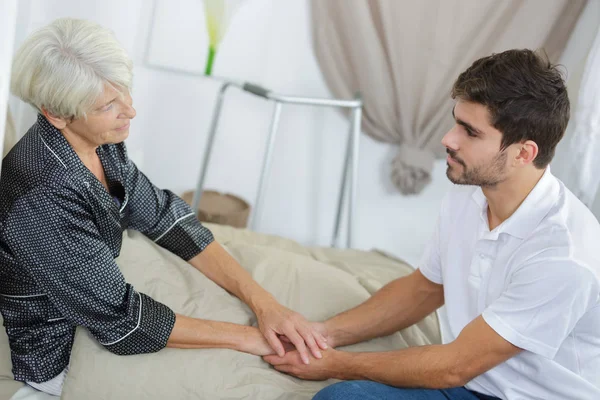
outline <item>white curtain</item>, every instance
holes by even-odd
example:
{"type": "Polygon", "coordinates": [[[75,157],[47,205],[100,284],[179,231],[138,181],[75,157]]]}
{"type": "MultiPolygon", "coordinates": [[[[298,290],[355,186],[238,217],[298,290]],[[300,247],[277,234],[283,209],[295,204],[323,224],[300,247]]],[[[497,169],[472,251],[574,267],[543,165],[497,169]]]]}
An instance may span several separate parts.
{"type": "Polygon", "coordinates": [[[579,87],[579,92],[576,99],[571,99],[575,104],[565,140],[569,140],[566,154],[562,154],[564,167],[556,173],[578,198],[588,207],[592,207],[600,185],[600,158],[598,154],[600,150],[600,28],[599,28],[587,59],[579,87]]]}
{"type": "Polygon", "coordinates": [[[2,0],[0,3],[0,146],[5,142],[4,138],[5,130],[14,129],[14,125],[8,126],[7,122],[13,122],[11,118],[9,121],[8,105],[9,87],[12,57],[14,43],[16,24],[18,6],[16,0],[2,0]]]}

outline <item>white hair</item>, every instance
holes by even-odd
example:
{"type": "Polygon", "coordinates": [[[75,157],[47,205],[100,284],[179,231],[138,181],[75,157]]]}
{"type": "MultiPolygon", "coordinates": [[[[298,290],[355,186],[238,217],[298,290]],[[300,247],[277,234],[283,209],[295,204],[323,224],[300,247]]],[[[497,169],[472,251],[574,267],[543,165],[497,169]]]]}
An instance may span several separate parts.
{"type": "Polygon", "coordinates": [[[83,118],[104,91],[105,84],[112,85],[116,90],[131,89],[132,75],[132,63],[124,49],[116,39],[112,32],[91,21],[68,18],[61,18],[31,34],[16,53],[12,67],[11,88],[12,93],[41,111],[42,107],[55,116],[63,118],[83,118]]]}

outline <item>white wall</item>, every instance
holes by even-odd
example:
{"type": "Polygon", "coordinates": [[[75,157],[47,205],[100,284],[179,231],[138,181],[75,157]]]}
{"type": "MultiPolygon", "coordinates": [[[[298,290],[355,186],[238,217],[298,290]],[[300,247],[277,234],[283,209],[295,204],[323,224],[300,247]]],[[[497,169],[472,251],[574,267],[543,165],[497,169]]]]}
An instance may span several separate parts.
{"type": "Polygon", "coordinates": [[[2,154],[7,110],[9,95],[9,88],[11,68],[11,60],[14,42],[17,11],[17,4],[16,0],[5,0],[0,3],[0,154],[2,154]]]}
{"type": "MultiPolygon", "coordinates": [[[[143,64],[151,16],[151,2],[107,0],[100,2],[68,0],[22,0],[19,4],[17,44],[31,31],[63,15],[91,19],[114,30],[131,55],[135,63],[134,100],[138,115],[133,123],[128,141],[130,154],[155,184],[179,193],[194,187],[198,174],[217,85],[207,79],[160,71],[143,64]]],[[[307,244],[328,245],[331,236],[347,128],[347,121],[336,111],[311,108],[284,108],[263,215],[257,228],[261,231],[286,236],[307,244]]],[[[219,75],[256,82],[277,91],[298,95],[330,96],[311,50],[308,0],[248,0],[236,17],[217,57],[214,72],[219,75]]],[[[378,143],[363,134],[361,146],[358,208],[356,223],[355,247],[366,249],[375,247],[386,250],[414,263],[418,258],[426,241],[432,232],[441,198],[450,186],[445,176],[444,161],[436,162],[433,182],[420,196],[404,197],[391,188],[387,176],[393,150],[389,145],[378,143]]],[[[207,182],[207,187],[234,193],[252,201],[256,193],[262,154],[272,107],[260,99],[232,91],[227,100],[207,182]]],[[[32,121],[33,113],[22,106],[17,115],[17,128],[24,132],[32,121]]],[[[205,48],[180,48],[182,52],[205,52],[205,48]]],[[[172,47],[185,47],[173,36],[172,47]]],[[[563,60],[567,67],[572,60],[563,60]]]]}

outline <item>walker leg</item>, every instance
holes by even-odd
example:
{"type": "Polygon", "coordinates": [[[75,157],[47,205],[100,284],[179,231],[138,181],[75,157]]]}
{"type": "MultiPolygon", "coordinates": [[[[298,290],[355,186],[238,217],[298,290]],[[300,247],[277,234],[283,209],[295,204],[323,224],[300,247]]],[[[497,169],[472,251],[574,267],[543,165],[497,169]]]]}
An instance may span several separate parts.
{"type": "Polygon", "coordinates": [[[264,199],[264,195],[266,188],[268,176],[270,169],[275,142],[276,133],[279,124],[282,106],[281,102],[276,101],[273,113],[267,145],[260,178],[259,187],[255,203],[255,210],[251,214],[251,220],[250,227],[254,230],[256,230],[262,208],[262,203],[264,199]]]}
{"type": "Polygon", "coordinates": [[[338,199],[338,203],[335,222],[334,232],[331,244],[331,247],[336,247],[339,242],[339,238],[340,234],[341,226],[342,215],[344,206],[344,201],[347,194],[347,190],[348,170],[350,167],[350,161],[353,137],[352,138],[352,134],[354,129],[352,122],[350,125],[349,133],[347,141],[345,157],[343,166],[342,177],[338,199]]]}
{"type": "Polygon", "coordinates": [[[208,134],[207,143],[204,152],[203,160],[200,172],[200,174],[194,194],[192,202],[192,209],[197,217],[198,213],[199,205],[204,186],[206,174],[213,148],[215,135],[217,130],[218,121],[222,108],[225,93],[230,84],[231,83],[224,83],[220,88],[214,110],[213,115],[208,134]]]}
{"type": "Polygon", "coordinates": [[[353,232],[354,218],[356,212],[357,202],[356,204],[358,173],[359,147],[361,127],[362,107],[355,107],[353,114],[353,129],[352,140],[351,171],[350,189],[349,210],[349,216],[347,230],[347,247],[351,248],[353,244],[353,240],[354,230],[353,232]]]}

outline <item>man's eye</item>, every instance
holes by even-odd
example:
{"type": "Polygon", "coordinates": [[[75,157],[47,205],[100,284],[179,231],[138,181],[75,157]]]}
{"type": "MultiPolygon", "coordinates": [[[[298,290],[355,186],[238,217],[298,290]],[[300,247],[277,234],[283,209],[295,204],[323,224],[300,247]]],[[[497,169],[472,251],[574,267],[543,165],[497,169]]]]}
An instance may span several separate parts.
{"type": "Polygon", "coordinates": [[[468,128],[465,128],[466,132],[467,132],[468,136],[472,137],[476,137],[477,136],[473,131],[468,128]]]}

